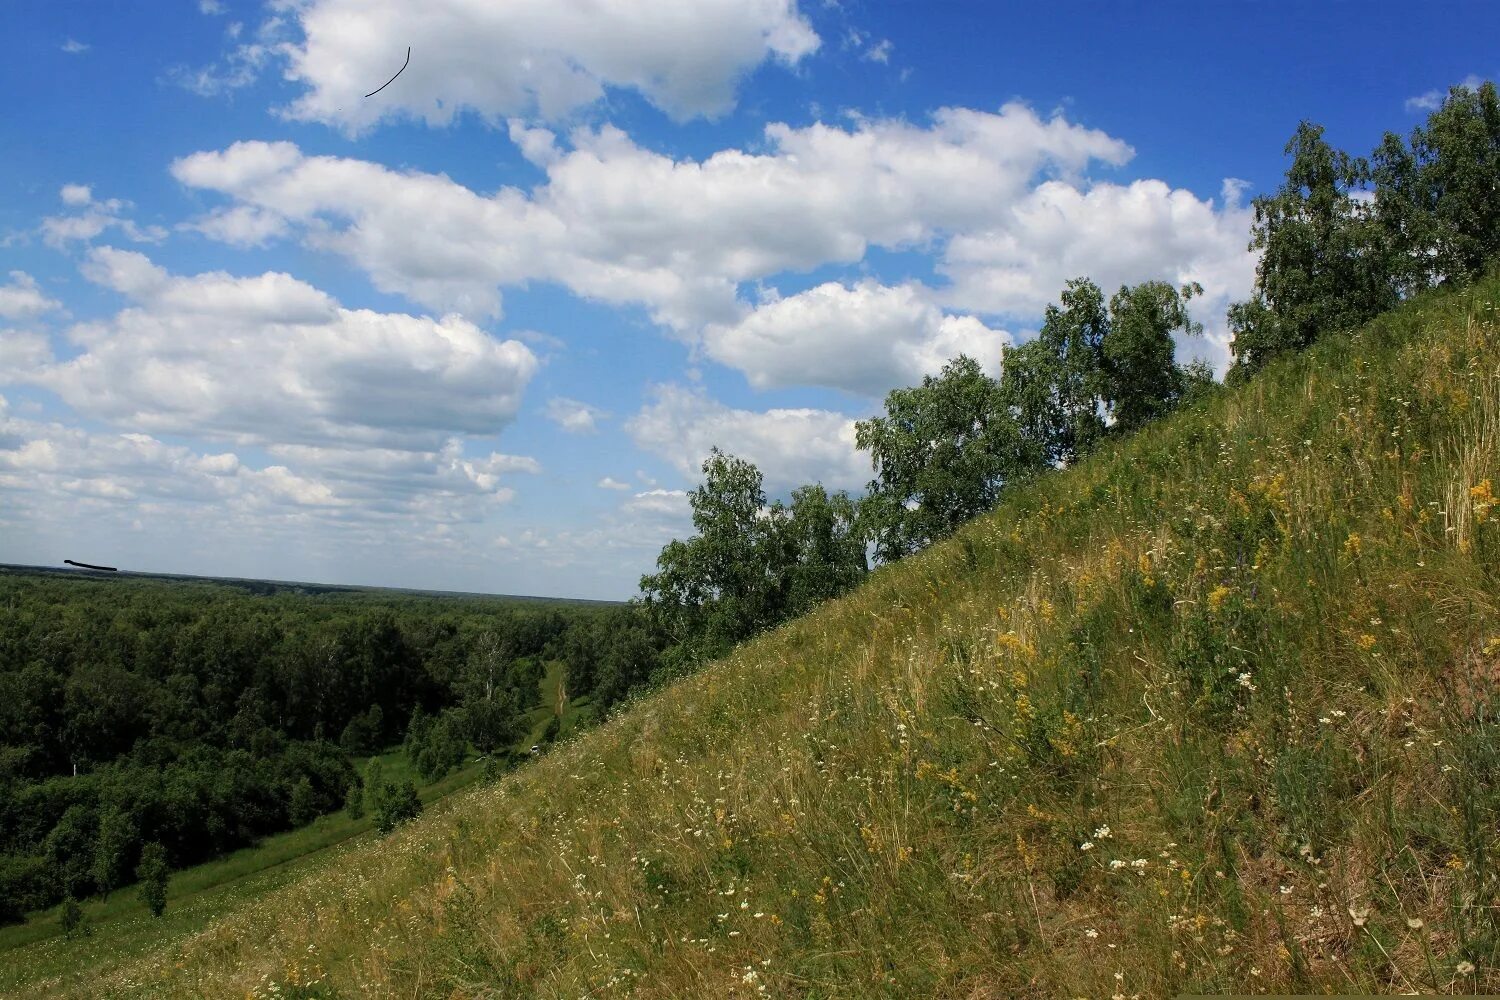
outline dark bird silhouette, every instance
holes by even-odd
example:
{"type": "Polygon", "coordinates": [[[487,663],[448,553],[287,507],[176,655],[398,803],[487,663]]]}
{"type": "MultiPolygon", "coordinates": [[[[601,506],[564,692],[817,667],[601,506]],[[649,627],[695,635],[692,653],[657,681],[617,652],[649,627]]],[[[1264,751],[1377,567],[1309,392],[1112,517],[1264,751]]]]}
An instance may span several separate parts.
{"type": "Polygon", "coordinates": [[[89,564],[75,561],[70,559],[64,559],[63,563],[77,567],[92,570],[112,572],[118,572],[116,567],[89,564]]]}

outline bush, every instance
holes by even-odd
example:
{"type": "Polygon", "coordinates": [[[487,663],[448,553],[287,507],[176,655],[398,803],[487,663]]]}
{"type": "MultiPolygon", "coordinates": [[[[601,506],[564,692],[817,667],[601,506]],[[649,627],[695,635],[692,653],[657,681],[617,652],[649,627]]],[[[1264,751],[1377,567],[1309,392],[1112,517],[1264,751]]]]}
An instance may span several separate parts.
{"type": "Polygon", "coordinates": [[[301,827],[313,821],[320,814],[317,799],[310,780],[304,776],[294,786],[289,801],[289,820],[294,827],[301,827]]]}
{"type": "MultiPolygon", "coordinates": [[[[432,723],[425,736],[415,747],[416,753],[411,759],[423,779],[429,782],[437,780],[462,763],[467,748],[462,715],[454,710],[445,713],[432,723]]],[[[409,744],[408,753],[413,748],[409,744]]]]}
{"type": "Polygon", "coordinates": [[[351,820],[360,820],[365,814],[365,800],[364,789],[361,783],[357,781],[349,785],[345,803],[345,812],[351,820]]]}
{"type": "Polygon", "coordinates": [[[388,782],[381,785],[375,793],[373,808],[376,828],[383,834],[388,834],[399,824],[419,816],[422,811],[422,805],[414,786],[409,780],[397,784],[388,782]]]}
{"type": "Polygon", "coordinates": [[[136,873],[139,884],[139,895],[154,917],[161,917],[166,905],[166,892],[170,870],[168,866],[165,850],[160,843],[153,842],[146,845],[142,850],[140,863],[137,868],[136,873]]]}
{"type": "Polygon", "coordinates": [[[80,936],[86,936],[89,932],[81,906],[76,900],[70,896],[63,902],[59,918],[60,924],[66,938],[71,939],[80,936]]]}

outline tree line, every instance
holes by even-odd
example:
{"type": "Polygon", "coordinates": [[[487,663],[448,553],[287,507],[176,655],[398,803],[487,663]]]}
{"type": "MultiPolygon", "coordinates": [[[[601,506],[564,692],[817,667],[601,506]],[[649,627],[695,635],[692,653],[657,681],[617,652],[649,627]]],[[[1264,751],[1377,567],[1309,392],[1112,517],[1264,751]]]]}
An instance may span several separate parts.
{"type": "Polygon", "coordinates": [[[556,658],[570,627],[600,612],[590,606],[350,594],[247,594],[236,588],[199,584],[0,573],[0,919],[11,919],[66,898],[107,892],[134,880],[138,870],[191,865],[251,843],[266,834],[302,825],[361,796],[374,807],[410,799],[384,779],[368,789],[351,760],[403,743],[424,779],[435,780],[473,755],[503,757],[538,703],[542,663],[556,658]]]}
{"type": "MultiPolygon", "coordinates": [[[[1077,461],[1108,439],[1126,435],[1217,389],[1212,372],[1203,363],[1176,364],[1174,337],[1202,334],[1188,307],[1202,287],[1149,281],[1106,295],[1093,281],[1069,281],[1033,340],[1004,352],[999,378],[990,377],[975,359],[960,355],[919,385],[889,392],[881,415],[857,423],[857,445],[870,456],[874,476],[859,499],[810,484],[792,492],[790,502],[768,501],[755,465],[715,450],[702,466],[703,482],[689,494],[695,535],[668,543],[640,585],[641,596],[604,627],[637,638],[616,676],[635,684],[671,676],[856,585],[875,563],[900,559],[952,534],[960,525],[994,507],[1007,488],[1077,461]]],[[[1242,383],[1280,354],[1305,348],[1321,336],[1351,330],[1423,289],[1472,281],[1500,259],[1500,107],[1492,81],[1475,88],[1458,87],[1406,138],[1389,132],[1369,158],[1355,158],[1328,145],[1321,126],[1303,121],[1284,150],[1291,161],[1279,190],[1254,200],[1250,248],[1261,253],[1252,296],[1228,308],[1233,361],[1225,381],[1242,383]]],[[[599,660],[584,656],[577,670],[599,660]]]]}

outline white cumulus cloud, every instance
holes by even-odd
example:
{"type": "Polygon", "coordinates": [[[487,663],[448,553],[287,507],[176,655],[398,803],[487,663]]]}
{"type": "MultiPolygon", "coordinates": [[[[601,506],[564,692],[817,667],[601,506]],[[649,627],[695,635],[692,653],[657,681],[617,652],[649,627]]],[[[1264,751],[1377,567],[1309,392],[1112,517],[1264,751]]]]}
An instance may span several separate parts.
{"type": "Polygon", "coordinates": [[[191,276],[172,276],[139,253],[98,247],[88,256],[85,275],[131,299],[131,305],[106,321],[75,325],[68,334],[83,350],[78,356],[46,368],[37,378],[79,412],[148,431],[202,435],[240,442],[435,449],[454,435],[494,436],[510,422],[538,362],[530,350],[518,341],[497,341],[466,320],[345,309],[324,293],[282,272],[241,278],[218,271],[191,276]]]}
{"type": "Polygon", "coordinates": [[[598,421],[606,416],[605,412],[592,405],[575,400],[562,397],[554,397],[549,400],[544,411],[547,418],[569,433],[592,433],[596,431],[598,421]]]}
{"type": "Polygon", "coordinates": [[[871,478],[868,458],[855,447],[855,421],[836,412],[807,408],[782,408],[758,411],[731,408],[708,397],[704,392],[673,385],[656,386],[652,400],[627,422],[627,430],[637,445],[672,463],[682,474],[695,481],[701,476],[701,464],[714,446],[754,463],[764,475],[768,491],[777,492],[818,481],[831,488],[859,489],[871,478]]]}
{"type": "Polygon", "coordinates": [[[849,286],[831,281],[798,294],[764,303],[734,324],[709,326],[703,338],[709,356],[744,373],[757,388],[818,384],[866,396],[880,396],[893,387],[914,383],[927,374],[935,374],[946,361],[962,353],[975,358],[993,375],[998,375],[1001,349],[1012,340],[1006,332],[989,328],[972,316],[944,315],[927,289],[913,283],[894,287],[867,280],[849,286]]]}
{"type": "Polygon", "coordinates": [[[558,118],[600,99],[609,87],[633,89],[677,119],[719,114],[732,107],[738,80],[768,59],[792,65],[818,48],[819,39],[793,0],[679,0],[644,4],[631,0],[595,0],[586,4],[548,0],[434,0],[418,5],[401,0],[309,0],[292,8],[302,39],[288,45],[286,75],[307,89],[285,112],[296,119],[326,122],[355,132],[388,117],[405,116],[441,126],[463,111],[473,111],[494,122],[515,114],[558,118]],[[368,100],[363,99],[400,69],[410,47],[410,62],[393,83],[368,100]]]}
{"type": "Polygon", "coordinates": [[[0,319],[28,319],[59,308],[60,304],[43,293],[35,278],[22,270],[9,271],[9,282],[0,285],[0,319]]]}

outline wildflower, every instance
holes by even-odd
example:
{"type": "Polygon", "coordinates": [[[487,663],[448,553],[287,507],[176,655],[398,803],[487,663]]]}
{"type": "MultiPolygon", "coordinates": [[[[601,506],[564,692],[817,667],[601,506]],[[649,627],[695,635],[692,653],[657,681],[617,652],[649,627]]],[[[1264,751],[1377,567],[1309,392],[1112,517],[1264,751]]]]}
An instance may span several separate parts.
{"type": "Polygon", "coordinates": [[[1344,544],[1344,551],[1352,557],[1357,558],[1362,554],[1362,537],[1357,533],[1350,533],[1344,544]]]}
{"type": "Polygon", "coordinates": [[[1408,927],[1413,930],[1421,929],[1424,925],[1424,922],[1419,918],[1408,918],[1406,922],[1408,927]]]}
{"type": "Polygon", "coordinates": [[[1370,911],[1368,907],[1358,908],[1349,905],[1348,912],[1356,927],[1364,927],[1368,919],[1370,911]]]}
{"type": "Polygon", "coordinates": [[[1237,676],[1237,681],[1240,686],[1245,688],[1253,693],[1257,688],[1253,681],[1253,677],[1251,673],[1247,672],[1242,672],[1237,676]]]}
{"type": "Polygon", "coordinates": [[[1099,932],[1093,928],[1087,928],[1085,931],[1085,936],[1091,939],[1095,939],[1099,937],[1099,932]]]}
{"type": "Polygon", "coordinates": [[[1356,645],[1363,651],[1368,651],[1374,647],[1376,643],[1376,637],[1368,633],[1362,633],[1355,640],[1356,645]]]}
{"type": "Polygon", "coordinates": [[[1109,867],[1113,870],[1119,870],[1127,867],[1127,863],[1122,860],[1116,859],[1111,861],[1109,867]]]}
{"type": "Polygon", "coordinates": [[[1475,965],[1467,960],[1459,962],[1455,968],[1457,975],[1472,975],[1476,970],[1475,965]]]}
{"type": "Polygon", "coordinates": [[[1096,845],[1092,842],[1085,842],[1080,845],[1079,850],[1085,852],[1089,851],[1095,848],[1096,845]]]}
{"type": "Polygon", "coordinates": [[[1208,595],[1207,602],[1211,611],[1218,612],[1232,592],[1230,587],[1220,584],[1208,595]]]}
{"type": "Polygon", "coordinates": [[[1112,836],[1111,831],[1108,825],[1101,825],[1094,833],[1095,839],[1108,839],[1112,836]]]}
{"type": "Polygon", "coordinates": [[[1474,513],[1476,522],[1483,523],[1487,520],[1490,512],[1496,504],[1496,499],[1493,495],[1490,479],[1486,478],[1470,489],[1470,497],[1473,502],[1474,513]]]}

